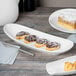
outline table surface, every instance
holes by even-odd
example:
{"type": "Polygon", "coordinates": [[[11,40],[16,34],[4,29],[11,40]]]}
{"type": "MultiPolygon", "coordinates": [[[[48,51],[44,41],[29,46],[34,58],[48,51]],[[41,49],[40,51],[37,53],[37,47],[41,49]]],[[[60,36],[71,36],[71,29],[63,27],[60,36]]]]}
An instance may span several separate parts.
{"type": "MultiPolygon", "coordinates": [[[[56,56],[49,55],[35,51],[35,50],[28,49],[25,47],[21,46],[21,48],[25,50],[35,54],[35,56],[31,56],[27,54],[25,54],[21,52],[20,51],[16,58],[15,63],[12,65],[6,65],[0,64],[0,76],[50,76],[46,71],[46,67],[45,69],[46,63],[54,61],[60,59],[75,55],[76,53],[76,46],[73,47],[70,51],[60,55],[56,56]]],[[[21,24],[25,26],[27,26],[43,32],[54,35],[65,38],[67,38],[70,34],[62,32],[59,31],[53,28],[49,25],[48,19],[50,14],[56,10],[61,9],[59,8],[40,8],[42,7],[38,8],[34,11],[32,12],[28,12],[20,13],[18,20],[17,19],[16,23],[21,24]]],[[[0,26],[0,40],[3,41],[13,44],[17,44],[5,35],[2,29],[4,27],[0,26]]],[[[72,75],[72,76],[76,76],[76,75],[72,75]]]]}

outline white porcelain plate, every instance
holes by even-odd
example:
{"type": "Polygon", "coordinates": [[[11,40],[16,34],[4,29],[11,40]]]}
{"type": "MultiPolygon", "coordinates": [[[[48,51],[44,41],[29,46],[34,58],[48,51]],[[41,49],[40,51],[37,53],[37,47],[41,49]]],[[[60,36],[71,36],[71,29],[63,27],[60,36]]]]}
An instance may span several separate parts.
{"type": "Polygon", "coordinates": [[[51,35],[38,31],[28,27],[17,24],[7,24],[6,26],[5,24],[3,31],[4,29],[5,34],[10,38],[16,42],[27,47],[28,48],[29,48],[42,52],[51,54],[56,55],[69,51],[73,46],[74,45],[72,41],[62,38],[51,35]],[[37,35],[38,37],[48,39],[46,40],[54,41],[60,43],[61,47],[60,45],[60,49],[53,51],[48,51],[44,48],[37,48],[33,45],[35,44],[30,43],[30,44],[23,43],[25,42],[22,40],[18,40],[15,38],[17,33],[21,31],[25,31],[28,32],[33,35],[37,35]]]}
{"type": "Polygon", "coordinates": [[[71,8],[67,9],[61,9],[54,12],[49,16],[49,24],[54,28],[63,32],[72,33],[76,33],[76,30],[70,30],[66,29],[63,27],[59,25],[58,26],[57,20],[58,22],[58,16],[62,14],[63,13],[68,14],[69,13],[76,14],[76,9],[71,9],[73,8],[69,9],[71,8]]]}
{"type": "Polygon", "coordinates": [[[69,57],[59,60],[52,62],[50,62],[46,64],[46,68],[47,72],[51,75],[58,75],[59,76],[64,75],[68,75],[69,76],[69,74],[76,74],[76,70],[72,71],[67,71],[69,72],[64,71],[64,66],[65,62],[72,62],[76,61],[76,56],[73,56],[69,57]]]}

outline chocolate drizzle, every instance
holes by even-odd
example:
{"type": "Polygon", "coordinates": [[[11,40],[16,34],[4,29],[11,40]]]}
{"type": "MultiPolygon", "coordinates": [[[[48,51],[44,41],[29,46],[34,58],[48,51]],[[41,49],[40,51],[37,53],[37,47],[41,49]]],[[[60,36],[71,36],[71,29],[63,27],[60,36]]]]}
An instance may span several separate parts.
{"type": "Polygon", "coordinates": [[[37,39],[36,35],[28,35],[30,36],[26,36],[25,39],[26,40],[30,42],[32,41],[36,41],[36,37],[37,39]]]}
{"type": "Polygon", "coordinates": [[[41,44],[45,44],[49,41],[47,39],[43,39],[37,38],[36,43],[41,44]]]}
{"type": "Polygon", "coordinates": [[[18,36],[29,35],[29,33],[28,32],[21,31],[15,35],[18,36]]]}
{"type": "Polygon", "coordinates": [[[46,45],[46,47],[51,48],[57,47],[61,45],[60,44],[56,42],[48,42],[46,45]]]}

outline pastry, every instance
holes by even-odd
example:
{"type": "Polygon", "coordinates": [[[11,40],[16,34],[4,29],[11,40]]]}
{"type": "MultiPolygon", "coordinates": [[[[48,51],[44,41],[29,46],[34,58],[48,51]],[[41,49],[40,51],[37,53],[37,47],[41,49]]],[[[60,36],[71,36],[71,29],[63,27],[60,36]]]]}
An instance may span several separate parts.
{"type": "Polygon", "coordinates": [[[29,33],[24,31],[21,31],[16,34],[16,39],[24,39],[27,35],[28,37],[29,33]]]}
{"type": "Polygon", "coordinates": [[[69,71],[76,70],[76,61],[73,63],[69,62],[65,62],[64,69],[65,71],[69,71]]]}
{"type": "Polygon", "coordinates": [[[76,70],[76,60],[73,64],[73,70],[76,70]]]}
{"type": "Polygon", "coordinates": [[[62,14],[58,16],[58,24],[62,26],[67,29],[71,30],[75,30],[76,28],[76,15],[70,14],[62,14]]]}
{"type": "Polygon", "coordinates": [[[46,45],[46,50],[51,51],[56,50],[60,48],[60,44],[56,42],[48,42],[46,45]]]}
{"type": "Polygon", "coordinates": [[[76,61],[74,63],[76,66],[76,61]]]}
{"type": "Polygon", "coordinates": [[[66,71],[71,71],[73,66],[74,65],[70,62],[65,62],[64,69],[66,71]]]}
{"type": "Polygon", "coordinates": [[[25,37],[24,40],[25,43],[35,42],[37,37],[35,36],[37,35],[29,35],[25,37]]]}
{"type": "Polygon", "coordinates": [[[48,41],[47,39],[43,39],[37,38],[35,46],[38,48],[45,46],[48,41]]]}

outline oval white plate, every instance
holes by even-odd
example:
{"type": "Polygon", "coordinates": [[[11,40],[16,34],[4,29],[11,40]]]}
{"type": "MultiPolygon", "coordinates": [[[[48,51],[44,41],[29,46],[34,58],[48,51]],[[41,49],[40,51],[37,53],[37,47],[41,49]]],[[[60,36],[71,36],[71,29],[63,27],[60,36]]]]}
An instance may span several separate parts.
{"type": "Polygon", "coordinates": [[[65,72],[64,69],[64,63],[67,62],[72,62],[76,61],[76,56],[73,56],[69,57],[59,60],[52,62],[50,62],[46,64],[46,68],[47,72],[51,75],[68,75],[69,76],[69,74],[76,74],[76,70],[72,71],[65,72]]]}
{"type": "Polygon", "coordinates": [[[10,38],[16,42],[27,47],[27,48],[31,48],[38,51],[48,53],[52,53],[50,54],[56,55],[69,51],[73,46],[74,45],[72,41],[62,38],[51,35],[38,31],[28,27],[17,24],[7,24],[6,26],[5,24],[3,31],[4,29],[5,34],[10,38]],[[29,34],[37,35],[39,37],[47,39],[51,41],[55,41],[59,43],[60,43],[61,46],[60,49],[53,51],[47,51],[46,49],[42,48],[37,48],[31,43],[29,44],[25,44],[24,41],[20,40],[18,40],[15,38],[17,33],[21,31],[25,31],[31,33],[29,34]]]}
{"type": "Polygon", "coordinates": [[[61,9],[54,12],[49,16],[49,24],[54,28],[63,32],[70,33],[76,33],[76,30],[72,31],[74,30],[70,30],[66,29],[63,27],[59,25],[58,26],[57,20],[58,22],[58,16],[62,14],[63,13],[69,13],[76,14],[76,9],[72,9],[68,8],[70,9],[61,9]]]}

